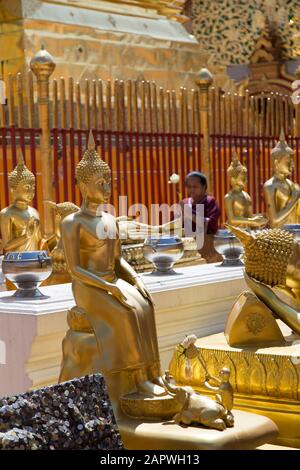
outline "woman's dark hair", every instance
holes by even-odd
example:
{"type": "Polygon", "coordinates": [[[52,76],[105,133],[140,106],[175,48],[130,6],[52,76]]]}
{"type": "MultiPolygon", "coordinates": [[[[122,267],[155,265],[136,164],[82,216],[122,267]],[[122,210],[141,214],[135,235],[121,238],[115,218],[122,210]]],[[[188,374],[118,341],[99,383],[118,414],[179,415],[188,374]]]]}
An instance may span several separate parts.
{"type": "Polygon", "coordinates": [[[185,179],[185,185],[187,185],[189,178],[193,177],[194,178],[198,178],[201,185],[207,189],[207,180],[206,176],[202,173],[201,172],[193,171],[188,174],[185,179]]]}

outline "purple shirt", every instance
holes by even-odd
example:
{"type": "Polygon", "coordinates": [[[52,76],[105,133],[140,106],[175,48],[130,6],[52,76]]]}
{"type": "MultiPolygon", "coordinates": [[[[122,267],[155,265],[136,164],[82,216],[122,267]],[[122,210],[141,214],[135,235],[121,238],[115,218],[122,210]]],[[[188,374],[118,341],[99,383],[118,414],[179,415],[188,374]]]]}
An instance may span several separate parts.
{"type": "MultiPolygon", "coordinates": [[[[204,204],[204,217],[209,219],[207,230],[207,234],[215,234],[218,229],[218,219],[221,213],[219,208],[214,197],[213,196],[205,195],[202,199],[198,204],[204,204]]],[[[192,208],[192,214],[196,216],[196,204],[193,204],[191,198],[187,198],[183,200],[183,204],[192,204],[192,208]]],[[[195,226],[193,222],[193,230],[195,230],[195,226]]]]}

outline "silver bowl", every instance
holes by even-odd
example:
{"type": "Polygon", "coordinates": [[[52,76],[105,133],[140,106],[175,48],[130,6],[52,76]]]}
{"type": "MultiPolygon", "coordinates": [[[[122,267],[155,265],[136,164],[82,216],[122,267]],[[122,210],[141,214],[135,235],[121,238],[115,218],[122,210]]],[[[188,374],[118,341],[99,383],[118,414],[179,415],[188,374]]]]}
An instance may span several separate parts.
{"type": "Polygon", "coordinates": [[[287,231],[293,234],[296,241],[299,242],[300,242],[300,224],[286,224],[282,226],[282,229],[287,231]]]}
{"type": "Polygon", "coordinates": [[[158,237],[148,237],[145,241],[143,246],[143,250],[144,258],[148,261],[153,263],[155,267],[153,273],[158,274],[174,274],[174,270],[172,268],[176,261],[178,261],[182,257],[184,253],[184,249],[183,242],[181,238],[177,236],[162,236],[158,237]]]}
{"type": "Polygon", "coordinates": [[[220,266],[238,266],[243,264],[240,258],[244,251],[242,245],[238,239],[230,230],[224,229],[220,229],[214,236],[214,246],[217,252],[223,256],[223,261],[220,266]]]}
{"type": "Polygon", "coordinates": [[[39,291],[38,286],[49,277],[52,271],[52,262],[46,251],[26,251],[24,252],[8,252],[4,257],[2,263],[2,271],[6,278],[17,286],[17,290],[13,296],[19,298],[41,298],[46,297],[39,291]]]}

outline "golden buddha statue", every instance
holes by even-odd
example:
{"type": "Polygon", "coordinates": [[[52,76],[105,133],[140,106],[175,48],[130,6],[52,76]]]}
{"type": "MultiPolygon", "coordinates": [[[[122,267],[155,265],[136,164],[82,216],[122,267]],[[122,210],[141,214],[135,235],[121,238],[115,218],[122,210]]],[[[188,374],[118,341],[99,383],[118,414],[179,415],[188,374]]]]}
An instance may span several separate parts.
{"type": "Polygon", "coordinates": [[[71,202],[55,203],[51,201],[45,201],[55,212],[55,234],[49,239],[45,240],[45,247],[50,253],[52,260],[52,274],[42,285],[51,285],[71,282],[71,277],[69,273],[65,258],[64,250],[61,235],[61,222],[65,217],[78,211],[79,207],[71,202]]]}
{"type": "Polygon", "coordinates": [[[252,206],[252,201],[250,195],[244,190],[247,183],[247,169],[239,160],[235,151],[232,157],[232,161],[227,170],[227,174],[230,180],[231,187],[231,191],[225,195],[225,209],[228,223],[235,226],[254,228],[265,226],[269,220],[262,214],[253,215],[252,206]]]}
{"type": "Polygon", "coordinates": [[[41,238],[39,214],[35,208],[29,206],[34,197],[35,191],[35,175],[26,167],[21,151],[18,154],[18,162],[16,167],[12,172],[8,174],[8,184],[12,201],[11,205],[3,209],[0,213],[0,224],[3,248],[4,254],[10,251],[35,251],[40,249],[41,238]]]}
{"type": "Polygon", "coordinates": [[[264,183],[264,191],[267,209],[267,213],[271,227],[280,227],[285,224],[295,224],[300,222],[300,205],[299,201],[300,195],[300,186],[288,179],[292,172],[294,164],[293,157],[294,152],[286,143],[283,132],[281,132],[279,140],[273,149],[271,155],[273,162],[273,177],[264,183]]]}
{"type": "Polygon", "coordinates": [[[63,360],[60,377],[62,381],[100,370],[106,379],[111,398],[114,403],[123,395],[133,390],[152,395],[160,395],[166,393],[160,385],[160,365],[153,305],[151,297],[141,280],[127,262],[121,257],[121,247],[116,220],[113,216],[101,210],[101,205],[108,202],[111,192],[111,171],[108,165],[97,155],[92,135],[90,134],[88,148],[76,169],[76,178],[84,201],[79,211],[66,217],[61,223],[61,230],[66,260],[71,274],[73,291],[76,307],[70,311],[68,320],[70,327],[63,344],[63,360]]]}

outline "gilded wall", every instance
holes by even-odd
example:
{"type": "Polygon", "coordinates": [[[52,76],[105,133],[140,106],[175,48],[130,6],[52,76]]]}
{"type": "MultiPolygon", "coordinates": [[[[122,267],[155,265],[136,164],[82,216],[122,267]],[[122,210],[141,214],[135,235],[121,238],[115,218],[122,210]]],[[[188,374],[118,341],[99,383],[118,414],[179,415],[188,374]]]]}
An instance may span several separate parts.
{"type": "Polygon", "coordinates": [[[300,42],[300,37],[296,38],[297,28],[299,33],[300,26],[290,24],[289,17],[294,15],[300,17],[300,0],[253,0],[249,3],[249,0],[193,0],[192,10],[193,22],[193,33],[205,50],[211,52],[213,62],[218,65],[239,64],[248,63],[255,43],[264,25],[266,16],[275,23],[281,33],[283,44],[283,59],[289,59],[295,57],[296,53],[295,49],[300,42]]]}

